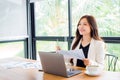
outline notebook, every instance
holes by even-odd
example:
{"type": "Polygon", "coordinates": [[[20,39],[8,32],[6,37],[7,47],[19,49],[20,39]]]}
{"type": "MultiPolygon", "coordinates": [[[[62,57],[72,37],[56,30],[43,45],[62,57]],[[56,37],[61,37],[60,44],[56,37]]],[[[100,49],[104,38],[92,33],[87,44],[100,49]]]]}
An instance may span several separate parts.
{"type": "Polygon", "coordinates": [[[47,73],[48,73],[61,76],[66,77],[70,77],[78,74],[81,73],[81,70],[73,70],[69,69],[69,71],[67,70],[64,59],[63,55],[62,54],[47,52],[39,52],[40,59],[42,66],[44,72],[47,73]]]}

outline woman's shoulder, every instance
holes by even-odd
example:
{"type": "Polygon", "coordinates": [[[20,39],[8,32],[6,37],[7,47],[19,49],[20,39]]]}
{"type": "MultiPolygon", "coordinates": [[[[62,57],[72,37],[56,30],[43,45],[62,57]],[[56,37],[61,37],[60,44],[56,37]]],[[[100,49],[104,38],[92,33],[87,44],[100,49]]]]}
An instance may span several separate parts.
{"type": "Polygon", "coordinates": [[[94,44],[98,45],[102,45],[105,44],[103,40],[98,40],[92,39],[94,43],[94,44]]]}

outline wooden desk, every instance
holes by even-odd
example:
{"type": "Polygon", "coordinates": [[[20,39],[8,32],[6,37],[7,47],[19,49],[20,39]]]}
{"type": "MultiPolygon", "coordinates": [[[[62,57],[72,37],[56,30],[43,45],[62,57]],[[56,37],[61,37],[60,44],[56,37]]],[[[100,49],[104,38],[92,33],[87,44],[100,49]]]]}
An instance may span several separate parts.
{"type": "MultiPolygon", "coordinates": [[[[80,69],[83,71],[82,73],[72,77],[68,78],[63,77],[50,74],[49,74],[42,72],[38,71],[38,69],[32,68],[28,69],[18,68],[13,68],[11,69],[0,69],[0,80],[119,80],[120,78],[120,72],[113,72],[105,71],[99,76],[94,76],[96,77],[86,75],[84,72],[85,70],[81,68],[77,68],[80,69]]],[[[4,62],[7,62],[11,60],[16,60],[20,61],[19,60],[31,62],[31,61],[34,62],[33,60],[21,59],[16,59],[15,58],[11,59],[10,60],[8,59],[0,60],[0,64],[4,62]]]]}

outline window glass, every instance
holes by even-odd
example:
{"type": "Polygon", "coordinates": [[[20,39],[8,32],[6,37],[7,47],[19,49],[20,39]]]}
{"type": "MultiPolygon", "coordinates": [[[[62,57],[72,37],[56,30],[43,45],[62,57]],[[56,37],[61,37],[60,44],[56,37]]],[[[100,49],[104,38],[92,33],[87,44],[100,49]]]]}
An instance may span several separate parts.
{"type": "Polygon", "coordinates": [[[36,25],[35,23],[36,27],[36,36],[67,36],[68,34],[68,2],[67,4],[68,0],[41,0],[43,1],[35,2],[35,19],[36,25]]]}
{"type": "Polygon", "coordinates": [[[56,51],[56,45],[59,45],[60,46],[62,50],[68,50],[68,46],[66,45],[69,43],[65,42],[61,42],[57,43],[56,41],[37,41],[36,45],[37,43],[36,47],[37,45],[37,60],[39,60],[39,58],[38,51],[51,52],[55,51],[54,52],[56,51]]]}
{"type": "Polygon", "coordinates": [[[106,46],[108,52],[112,54],[114,54],[120,57],[120,44],[107,43],[106,46]]]}
{"type": "Polygon", "coordinates": [[[22,57],[24,57],[24,42],[11,42],[7,43],[0,43],[0,56],[1,54],[0,59],[2,58],[13,57],[17,56],[22,57]]]}
{"type": "Polygon", "coordinates": [[[120,36],[120,0],[72,0],[72,26],[73,30],[72,31],[72,35],[75,35],[76,27],[77,29],[77,24],[81,16],[86,15],[84,14],[89,14],[94,16],[96,18],[99,30],[99,32],[100,36],[104,37],[108,37],[108,36],[110,37],[115,36],[113,37],[117,36],[116,37],[120,36]]]}

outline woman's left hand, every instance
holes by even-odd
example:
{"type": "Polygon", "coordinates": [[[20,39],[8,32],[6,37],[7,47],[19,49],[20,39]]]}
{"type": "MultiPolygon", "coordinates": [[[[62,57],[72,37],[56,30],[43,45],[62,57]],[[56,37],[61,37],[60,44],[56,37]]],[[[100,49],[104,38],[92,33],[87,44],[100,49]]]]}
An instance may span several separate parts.
{"type": "Polygon", "coordinates": [[[91,64],[89,59],[85,58],[84,60],[83,58],[84,65],[88,66],[89,65],[91,64]]]}

